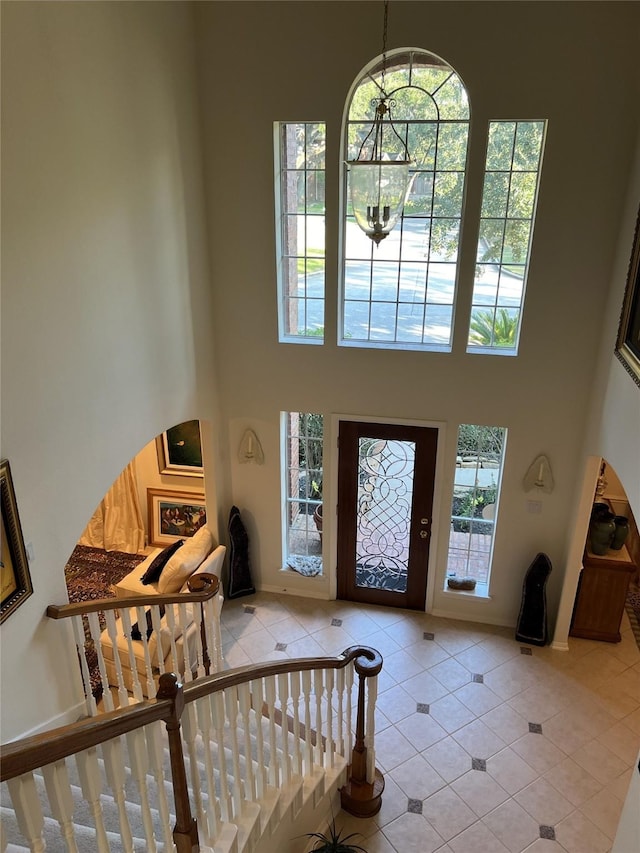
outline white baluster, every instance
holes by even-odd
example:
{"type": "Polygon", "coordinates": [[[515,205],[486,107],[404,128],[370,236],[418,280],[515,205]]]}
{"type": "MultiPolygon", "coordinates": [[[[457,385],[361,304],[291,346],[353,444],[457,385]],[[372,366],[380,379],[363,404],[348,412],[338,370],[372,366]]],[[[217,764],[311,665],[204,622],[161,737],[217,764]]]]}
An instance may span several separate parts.
{"type": "Polygon", "coordinates": [[[237,690],[244,737],[245,771],[245,797],[253,801],[257,799],[257,788],[254,770],[254,765],[252,756],[251,723],[250,713],[251,703],[249,683],[245,683],[238,686],[237,690]]]}
{"type": "Polygon", "coordinates": [[[139,728],[126,734],[127,747],[132,777],[135,779],[140,795],[140,806],[145,837],[149,853],[155,853],[156,849],[155,836],[149,800],[147,781],[147,774],[149,767],[144,730],[139,728]]]}
{"type": "Polygon", "coordinates": [[[200,778],[198,764],[198,755],[196,745],[196,739],[198,732],[198,728],[195,708],[193,702],[186,705],[181,718],[183,740],[186,744],[189,758],[189,763],[191,782],[191,789],[195,804],[197,818],[201,821],[206,820],[206,816],[204,811],[200,778]]]}
{"type": "Polygon", "coordinates": [[[215,661],[214,671],[222,671],[224,667],[224,661],[222,648],[221,625],[221,612],[224,599],[221,593],[207,603],[213,610],[213,618],[209,624],[212,632],[213,648],[215,651],[215,655],[210,652],[212,663],[215,661]]]}
{"type": "Polygon", "coordinates": [[[304,701],[305,752],[306,770],[307,774],[312,774],[314,766],[314,755],[312,739],[311,710],[311,671],[302,671],[302,686],[304,701]]]}
{"type": "Polygon", "coordinates": [[[354,665],[352,661],[347,666],[345,670],[345,681],[347,705],[346,712],[346,736],[347,742],[346,744],[345,755],[350,757],[353,749],[353,711],[352,706],[354,678],[354,665]]]}
{"type": "Polygon", "coordinates": [[[282,741],[281,764],[283,772],[283,783],[286,784],[290,781],[291,775],[291,762],[289,744],[289,731],[288,708],[289,689],[287,672],[277,676],[278,686],[278,690],[282,719],[280,728],[282,741]]]}
{"type": "Polygon", "coordinates": [[[216,733],[216,738],[218,745],[218,757],[220,777],[220,788],[221,792],[220,801],[222,817],[224,821],[232,821],[232,816],[231,799],[228,782],[227,765],[224,747],[224,724],[225,720],[224,699],[221,693],[219,692],[211,695],[211,701],[212,715],[216,733]]]}
{"type": "MultiPolygon", "coordinates": [[[[161,642],[162,632],[162,618],[160,614],[160,607],[157,605],[150,606],[152,628],[156,639],[156,664],[159,674],[163,674],[166,670],[164,659],[164,650],[161,642]]],[[[154,677],[154,685],[156,685],[156,680],[154,677]]],[[[155,689],[157,693],[157,685],[155,689]]]]}
{"type": "Polygon", "coordinates": [[[251,697],[254,713],[256,736],[257,791],[257,794],[260,799],[264,796],[267,783],[267,771],[265,759],[264,748],[263,729],[262,725],[263,719],[263,708],[264,700],[262,679],[257,679],[251,682],[251,697]]]}
{"type": "Polygon", "coordinates": [[[264,679],[265,689],[265,701],[267,708],[269,731],[269,750],[270,754],[269,773],[269,784],[274,787],[280,787],[280,775],[279,760],[277,744],[275,714],[275,707],[276,695],[275,680],[273,676],[269,676],[264,679]]]}
{"type": "MultiPolygon", "coordinates": [[[[155,698],[157,689],[153,673],[153,664],[150,649],[150,644],[147,638],[147,632],[146,609],[142,606],[137,606],[136,611],[138,626],[140,632],[143,652],[147,682],[147,694],[149,698],[155,698]]],[[[160,638],[158,637],[156,641],[156,655],[161,657],[161,652],[158,648],[160,638]]]]}
{"type": "Polygon", "coordinates": [[[139,676],[135,654],[134,640],[131,639],[131,622],[128,608],[124,608],[121,612],[121,621],[122,631],[127,640],[129,663],[130,669],[132,676],[132,691],[136,701],[143,701],[144,697],[142,687],[139,676]]]}
{"type": "Polygon", "coordinates": [[[301,681],[299,672],[292,672],[290,675],[290,683],[293,718],[293,768],[295,774],[302,775],[303,770],[302,767],[300,709],[300,705],[301,681]]]}
{"type": "Polygon", "coordinates": [[[122,745],[119,737],[101,744],[107,781],[117,806],[122,844],[126,853],[133,853],[133,843],[131,831],[127,815],[125,792],[124,788],[126,777],[122,745]]]}
{"type": "Polygon", "coordinates": [[[244,795],[240,765],[240,753],[237,732],[238,705],[237,692],[235,687],[230,687],[224,690],[224,698],[229,730],[229,735],[231,746],[233,769],[233,794],[234,816],[237,820],[242,815],[242,800],[244,795]]]}
{"type": "Polygon", "coordinates": [[[42,771],[52,815],[59,824],[68,853],[77,853],[77,847],[75,839],[73,819],[74,803],[65,761],[61,760],[43,767],[42,771]]]}
{"type": "Polygon", "coordinates": [[[366,720],[365,727],[365,745],[367,749],[367,782],[371,784],[375,778],[375,710],[377,698],[377,692],[378,680],[377,675],[366,679],[368,689],[367,694],[366,720]]]}
{"type": "Polygon", "coordinates": [[[90,748],[75,755],[76,764],[83,796],[89,805],[96,829],[96,843],[98,853],[109,853],[109,845],[105,830],[100,798],[103,786],[96,748],[90,748]]]}
{"type": "Polygon", "coordinates": [[[34,777],[32,773],[28,773],[12,779],[7,782],[19,829],[28,844],[31,853],[44,853],[46,846],[43,836],[44,819],[34,777]]]}
{"type": "Polygon", "coordinates": [[[157,790],[157,804],[160,817],[166,851],[173,850],[173,837],[168,802],[164,783],[165,779],[164,766],[164,735],[163,724],[159,721],[144,727],[145,735],[147,742],[147,750],[157,790]]]}
{"type": "MultiPolygon", "coordinates": [[[[111,645],[113,650],[113,663],[116,673],[116,679],[118,683],[118,697],[120,707],[127,707],[128,703],[128,692],[124,680],[124,676],[118,648],[118,628],[115,617],[115,614],[113,610],[104,612],[106,627],[111,645]]],[[[103,684],[108,691],[108,681],[103,675],[103,684]]],[[[102,650],[100,647],[99,652],[99,657],[102,657],[102,650]]],[[[91,616],[96,616],[96,614],[88,614],[91,616]]]]}
{"type": "Polygon", "coordinates": [[[336,673],[336,683],[338,700],[337,721],[337,741],[336,748],[340,756],[345,756],[344,731],[344,704],[345,676],[344,669],[339,669],[336,673]]]}
{"type": "Polygon", "coordinates": [[[195,702],[198,724],[203,743],[204,764],[207,781],[208,798],[206,814],[207,826],[203,828],[209,843],[214,843],[220,832],[220,821],[219,804],[216,794],[215,776],[212,755],[213,751],[211,705],[208,696],[195,702]]]}
{"type": "Polygon", "coordinates": [[[325,679],[327,708],[326,731],[326,740],[325,753],[328,753],[329,767],[332,768],[335,766],[335,750],[333,726],[333,701],[334,679],[334,669],[329,669],[325,671],[325,679]]]}
{"type": "MultiPolygon", "coordinates": [[[[96,702],[91,689],[91,679],[85,653],[85,636],[82,616],[73,616],[71,619],[74,637],[81,669],[83,683],[88,716],[94,716],[98,713],[96,702]]],[[[109,693],[108,686],[105,692],[109,693]]],[[[106,704],[106,695],[105,697],[105,706],[106,704]]]]}
{"type": "Polygon", "coordinates": [[[324,763],[322,737],[323,722],[322,707],[323,683],[323,673],[321,669],[314,671],[314,686],[316,701],[315,735],[316,739],[316,762],[319,766],[324,767],[324,763]]]}

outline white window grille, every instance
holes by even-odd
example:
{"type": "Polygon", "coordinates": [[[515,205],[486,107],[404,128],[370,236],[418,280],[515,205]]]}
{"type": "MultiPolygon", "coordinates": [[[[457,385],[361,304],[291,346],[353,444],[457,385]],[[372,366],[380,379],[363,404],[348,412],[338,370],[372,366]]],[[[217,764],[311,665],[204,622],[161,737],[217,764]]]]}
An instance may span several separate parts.
{"type": "Polygon", "coordinates": [[[488,589],[493,551],[501,479],[506,441],[506,429],[494,426],[461,425],[459,426],[447,569],[447,576],[454,575],[459,578],[473,577],[481,589],[488,589]]]}
{"type": "Polygon", "coordinates": [[[541,166],[546,123],[542,121],[491,121],[489,132],[473,295],[467,351],[477,353],[517,355],[541,166]]]}
{"type": "MultiPolygon", "coordinates": [[[[348,202],[344,201],[341,327],[340,344],[350,346],[447,351],[451,348],[465,182],[469,127],[469,106],[466,90],[456,71],[439,57],[425,51],[404,49],[387,53],[384,85],[391,104],[394,126],[405,143],[414,162],[411,171],[415,176],[400,222],[377,247],[358,227],[348,202]]],[[[371,102],[382,93],[382,59],[378,59],[362,74],[348,103],[343,142],[344,161],[356,158],[361,144],[370,129],[374,109],[371,102]]],[[[349,199],[349,172],[345,169],[344,200],[349,199]]]]}
{"type": "Polygon", "coordinates": [[[324,334],[325,248],[325,157],[326,137],[325,124],[320,122],[284,122],[275,124],[276,198],[276,218],[277,270],[280,342],[322,343],[324,334]]]}
{"type": "Polygon", "coordinates": [[[311,413],[285,412],[282,416],[283,433],[285,441],[284,492],[285,499],[283,519],[285,567],[295,568],[305,574],[320,574],[322,570],[322,506],[323,484],[323,415],[311,413]]]}

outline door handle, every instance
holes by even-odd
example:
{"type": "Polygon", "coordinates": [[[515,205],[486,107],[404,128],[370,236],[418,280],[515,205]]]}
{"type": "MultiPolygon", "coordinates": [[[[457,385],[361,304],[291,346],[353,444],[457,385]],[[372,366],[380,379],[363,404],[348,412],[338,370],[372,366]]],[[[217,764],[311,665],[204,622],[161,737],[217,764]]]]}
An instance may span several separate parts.
{"type": "Polygon", "coordinates": [[[429,536],[428,531],[424,530],[421,530],[419,534],[420,536],[420,538],[425,539],[429,536]]]}

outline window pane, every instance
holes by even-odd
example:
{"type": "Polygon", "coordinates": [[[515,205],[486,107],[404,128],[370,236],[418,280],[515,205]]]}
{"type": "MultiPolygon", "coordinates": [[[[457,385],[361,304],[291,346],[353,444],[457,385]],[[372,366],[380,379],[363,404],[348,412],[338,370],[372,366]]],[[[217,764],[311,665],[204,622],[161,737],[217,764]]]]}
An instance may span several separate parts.
{"type": "Polygon", "coordinates": [[[513,355],[517,353],[538,188],[545,122],[511,122],[490,122],[472,309],[467,352],[480,351],[513,355]]]}
{"type": "Polygon", "coordinates": [[[276,202],[279,236],[278,292],[279,302],[279,340],[308,340],[318,342],[323,340],[324,319],[325,195],[325,124],[312,123],[282,123],[277,126],[279,143],[276,147],[276,167],[280,176],[279,192],[276,202]]]}
{"type": "Polygon", "coordinates": [[[322,553],[320,529],[317,522],[318,508],[322,506],[323,466],[323,418],[321,414],[299,413],[283,413],[283,423],[286,452],[284,471],[284,509],[283,528],[285,532],[283,547],[285,568],[292,568],[305,573],[322,574],[322,553]]]}
{"type": "MultiPolygon", "coordinates": [[[[349,171],[345,169],[344,262],[341,286],[343,302],[341,344],[373,344],[389,348],[442,349],[451,347],[452,315],[457,279],[457,268],[468,143],[468,99],[463,85],[455,71],[439,58],[422,50],[389,51],[386,58],[385,90],[394,101],[392,116],[397,133],[407,141],[414,179],[400,222],[376,248],[349,215],[349,171]]],[[[371,99],[380,96],[374,81],[381,82],[381,60],[356,83],[349,108],[344,141],[345,160],[355,158],[362,140],[371,129],[371,99]]],[[[385,154],[403,151],[401,141],[390,136],[385,154]]]]}
{"type": "Polygon", "coordinates": [[[455,575],[460,578],[473,577],[478,583],[489,584],[490,571],[506,436],[506,430],[502,428],[472,425],[460,425],[458,433],[458,438],[447,569],[447,576],[455,575]]]}

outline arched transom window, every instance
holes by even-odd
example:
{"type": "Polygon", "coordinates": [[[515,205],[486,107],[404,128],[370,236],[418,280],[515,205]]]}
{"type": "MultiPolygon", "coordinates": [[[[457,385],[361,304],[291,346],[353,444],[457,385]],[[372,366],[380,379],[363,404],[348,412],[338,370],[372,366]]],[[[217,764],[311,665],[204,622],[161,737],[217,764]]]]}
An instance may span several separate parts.
{"type": "MultiPolygon", "coordinates": [[[[404,49],[387,53],[383,87],[391,100],[395,128],[406,144],[413,162],[411,169],[415,176],[400,223],[377,247],[357,226],[348,201],[349,172],[345,167],[343,254],[340,344],[353,346],[451,351],[452,334],[469,133],[469,104],[466,90],[456,71],[438,56],[422,50],[404,49]]],[[[383,66],[381,57],[365,70],[355,84],[346,111],[343,142],[344,161],[357,158],[359,147],[370,129],[375,107],[371,103],[381,95],[383,66]]],[[[399,139],[397,153],[402,153],[399,139]]]]}

